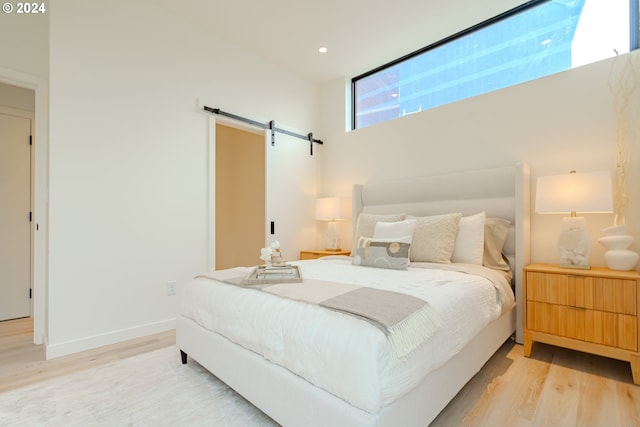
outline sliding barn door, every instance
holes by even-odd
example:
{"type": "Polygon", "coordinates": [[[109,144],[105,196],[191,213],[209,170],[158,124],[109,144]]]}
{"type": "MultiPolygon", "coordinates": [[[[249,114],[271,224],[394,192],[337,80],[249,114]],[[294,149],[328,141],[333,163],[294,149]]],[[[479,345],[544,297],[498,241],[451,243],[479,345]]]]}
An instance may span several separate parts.
{"type": "Polygon", "coordinates": [[[312,249],[316,241],[316,225],[314,217],[316,192],[316,162],[317,156],[310,156],[309,142],[283,134],[276,133],[275,145],[271,145],[270,136],[267,137],[266,146],[266,243],[269,244],[276,239],[280,242],[285,260],[292,260],[299,259],[299,251],[305,249],[312,249]]]}
{"type": "MultiPolygon", "coordinates": [[[[238,265],[256,265],[260,263],[260,248],[269,245],[276,240],[280,242],[285,260],[298,260],[301,249],[315,249],[316,239],[315,203],[316,195],[316,166],[317,156],[311,156],[308,141],[276,132],[275,145],[271,144],[270,131],[258,130],[258,150],[262,150],[261,155],[253,149],[244,151],[235,146],[230,156],[228,147],[217,151],[218,136],[223,140],[230,129],[222,129],[226,126],[233,128],[234,144],[248,144],[248,136],[246,125],[240,125],[234,121],[219,121],[212,115],[209,122],[209,205],[209,249],[207,269],[220,269],[238,265]],[[245,217],[248,213],[259,214],[257,230],[245,217]],[[232,231],[231,223],[240,223],[241,231],[232,231]],[[235,185],[240,180],[245,184],[244,191],[235,185]],[[255,173],[262,173],[262,179],[256,177],[255,173]],[[263,169],[256,162],[263,162],[263,169]],[[259,197],[263,190],[263,198],[259,197]]],[[[251,128],[248,132],[253,133],[256,129],[251,128]]]]}

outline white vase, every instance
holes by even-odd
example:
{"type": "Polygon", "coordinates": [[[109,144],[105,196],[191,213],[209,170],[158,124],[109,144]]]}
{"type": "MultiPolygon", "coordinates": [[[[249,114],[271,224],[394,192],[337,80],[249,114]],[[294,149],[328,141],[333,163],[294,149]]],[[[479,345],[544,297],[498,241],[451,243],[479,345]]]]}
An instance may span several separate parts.
{"type": "Polygon", "coordinates": [[[613,270],[627,271],[633,269],[637,264],[639,257],[637,253],[628,249],[633,241],[633,237],[626,234],[627,230],[627,225],[621,225],[605,228],[602,232],[606,235],[597,240],[608,249],[604,255],[605,260],[607,267],[613,270]]]}
{"type": "Polygon", "coordinates": [[[615,235],[624,235],[628,233],[628,225],[626,224],[621,224],[623,225],[618,225],[612,226],[605,228],[602,230],[604,235],[606,236],[615,235]]]}

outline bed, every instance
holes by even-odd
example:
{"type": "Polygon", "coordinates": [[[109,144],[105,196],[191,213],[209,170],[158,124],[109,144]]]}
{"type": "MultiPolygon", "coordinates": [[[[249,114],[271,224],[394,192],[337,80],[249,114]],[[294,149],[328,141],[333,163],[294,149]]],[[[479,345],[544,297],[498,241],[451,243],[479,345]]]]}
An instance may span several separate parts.
{"type": "Polygon", "coordinates": [[[417,298],[428,302],[419,309],[429,311],[429,317],[411,316],[425,322],[425,335],[413,340],[399,339],[380,326],[323,305],[333,294],[322,298],[322,304],[300,302],[287,293],[295,284],[286,288],[276,285],[265,290],[247,289],[234,282],[251,270],[239,268],[208,273],[195,278],[185,289],[177,323],[176,341],[185,364],[190,356],[280,424],[287,426],[323,426],[328,425],[363,426],[427,426],[457,393],[515,331],[517,341],[522,342],[522,315],[521,300],[522,269],[529,261],[529,171],[526,163],[514,166],[353,185],[354,256],[295,262],[303,273],[305,285],[317,285],[322,290],[352,286],[357,291],[393,292],[403,298],[417,298]],[[488,218],[509,222],[502,251],[507,259],[516,303],[507,299],[496,270],[460,262],[451,263],[411,262],[406,270],[363,266],[357,259],[367,245],[358,245],[366,221],[415,224],[425,218],[451,221],[452,212],[458,215],[457,227],[464,218],[466,229],[482,213],[483,223],[488,218]],[[455,300],[456,310],[451,309],[454,288],[462,289],[477,304],[455,300]],[[456,323],[461,312],[470,313],[466,323],[456,323]],[[401,213],[402,219],[382,220],[401,213]],[[448,338],[460,335],[460,341],[448,338]],[[448,283],[460,280],[454,287],[448,283]]]}

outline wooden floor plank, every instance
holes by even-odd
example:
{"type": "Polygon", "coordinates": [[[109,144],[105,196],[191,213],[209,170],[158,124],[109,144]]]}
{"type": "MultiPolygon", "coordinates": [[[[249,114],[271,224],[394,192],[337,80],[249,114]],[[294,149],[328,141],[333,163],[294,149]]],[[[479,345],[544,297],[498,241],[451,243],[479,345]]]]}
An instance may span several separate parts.
{"type": "Polygon", "coordinates": [[[640,391],[638,386],[632,384],[620,382],[616,382],[616,394],[618,405],[620,425],[627,425],[640,426],[640,391]]]}
{"type": "Polygon", "coordinates": [[[545,353],[541,359],[524,359],[523,354],[523,346],[511,344],[509,357],[513,362],[508,372],[503,376],[496,379],[495,383],[486,389],[482,401],[482,411],[475,411],[469,414],[466,425],[483,426],[510,425],[532,425],[534,417],[550,366],[550,356],[545,353]]]}
{"type": "Polygon", "coordinates": [[[533,421],[533,425],[556,426],[569,426],[576,425],[580,400],[581,383],[584,378],[579,369],[574,369],[579,365],[583,363],[583,357],[579,356],[573,358],[573,366],[569,367],[565,359],[567,352],[557,352],[553,358],[542,392],[538,408],[533,421]]]}

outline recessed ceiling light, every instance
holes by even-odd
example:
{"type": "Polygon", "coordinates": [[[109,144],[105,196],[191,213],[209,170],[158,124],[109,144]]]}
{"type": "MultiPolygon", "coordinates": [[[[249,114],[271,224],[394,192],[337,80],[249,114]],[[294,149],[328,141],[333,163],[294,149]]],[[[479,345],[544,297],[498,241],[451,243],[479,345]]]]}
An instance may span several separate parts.
{"type": "Polygon", "coordinates": [[[321,47],[317,50],[321,53],[325,53],[329,50],[325,47],[321,47]]]}

